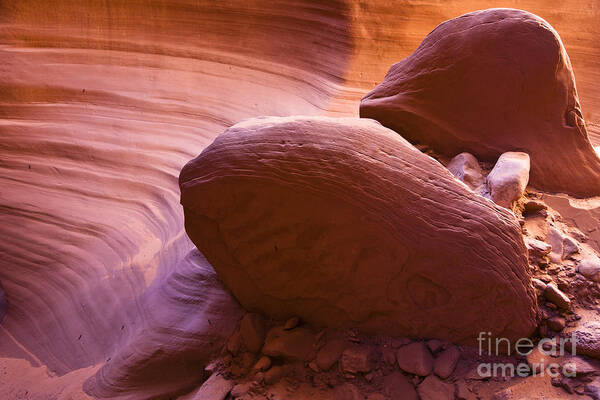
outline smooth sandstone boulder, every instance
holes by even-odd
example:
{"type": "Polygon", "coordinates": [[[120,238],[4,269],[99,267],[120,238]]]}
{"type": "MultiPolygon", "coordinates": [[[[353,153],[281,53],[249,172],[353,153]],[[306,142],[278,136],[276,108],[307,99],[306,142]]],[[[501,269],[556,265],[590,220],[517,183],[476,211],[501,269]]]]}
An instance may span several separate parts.
{"type": "Polygon", "coordinates": [[[513,203],[523,195],[527,186],[529,180],[530,164],[530,158],[528,154],[521,152],[509,152],[501,154],[494,167],[487,177],[487,182],[489,189],[491,198],[495,203],[507,208],[510,208],[513,203]]]}
{"type": "Polygon", "coordinates": [[[546,191],[567,193],[579,197],[600,195],[600,159],[590,143],[582,115],[570,60],[558,34],[546,21],[528,12],[511,9],[490,9],[470,13],[442,23],[431,32],[411,55],[392,66],[381,83],[361,99],[360,117],[374,118],[414,143],[423,143],[448,156],[467,151],[485,161],[493,161],[506,151],[523,151],[531,156],[531,184],[546,191]]]}
{"type": "Polygon", "coordinates": [[[423,154],[394,132],[371,120],[354,118],[269,117],[249,120],[233,126],[222,134],[196,158],[185,166],[180,175],[181,201],[184,208],[186,232],[214,267],[223,281],[245,308],[282,319],[295,315],[316,326],[356,327],[368,333],[383,333],[399,336],[428,337],[472,343],[479,331],[487,331],[508,338],[527,336],[535,327],[536,304],[528,270],[525,248],[518,223],[511,213],[471,191],[435,160],[423,154]]]}

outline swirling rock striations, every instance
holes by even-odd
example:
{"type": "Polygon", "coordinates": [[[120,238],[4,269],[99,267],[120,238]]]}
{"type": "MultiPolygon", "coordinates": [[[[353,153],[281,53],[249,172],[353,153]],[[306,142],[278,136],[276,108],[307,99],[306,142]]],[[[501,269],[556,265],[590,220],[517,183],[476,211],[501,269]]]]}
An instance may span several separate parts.
{"type": "Polygon", "coordinates": [[[459,182],[438,162],[420,152],[394,132],[371,120],[350,118],[339,119],[294,117],[253,119],[235,125],[222,134],[196,158],[185,166],[180,175],[181,202],[184,207],[186,232],[214,267],[220,277],[244,307],[278,317],[297,315],[320,326],[357,327],[365,332],[440,338],[472,344],[479,331],[489,331],[498,336],[513,338],[529,335],[535,327],[536,301],[530,285],[526,252],[517,221],[510,212],[475,194],[459,182]]]}
{"type": "Polygon", "coordinates": [[[140,297],[154,280],[163,278],[192,247],[184,232],[177,181],[180,168],[226,127],[242,119],[260,114],[323,113],[342,79],[350,45],[344,4],[333,1],[325,5],[297,1],[293,6],[278,1],[244,2],[121,0],[102,2],[11,0],[0,2],[0,187],[0,279],[11,307],[0,328],[0,356],[27,358],[33,365],[46,365],[57,375],[113,358],[133,336],[132,323],[138,319],[140,297]]]}
{"type": "Polygon", "coordinates": [[[484,160],[492,161],[505,151],[523,151],[531,156],[531,184],[543,190],[568,193],[577,196],[600,195],[600,160],[589,141],[578,98],[570,60],[557,32],[546,22],[533,14],[514,9],[491,9],[470,13],[442,23],[427,36],[413,54],[392,66],[381,83],[361,100],[360,116],[376,119],[413,142],[426,143],[449,157],[468,150],[484,160]]]}
{"type": "Polygon", "coordinates": [[[86,391],[98,398],[124,399],[157,398],[169,398],[188,391],[207,378],[203,367],[218,356],[225,342],[234,331],[242,314],[242,310],[234,298],[222,286],[212,268],[201,254],[194,248],[166,277],[156,280],[148,289],[141,300],[139,316],[134,324],[135,334],[85,385],[86,391]]]}

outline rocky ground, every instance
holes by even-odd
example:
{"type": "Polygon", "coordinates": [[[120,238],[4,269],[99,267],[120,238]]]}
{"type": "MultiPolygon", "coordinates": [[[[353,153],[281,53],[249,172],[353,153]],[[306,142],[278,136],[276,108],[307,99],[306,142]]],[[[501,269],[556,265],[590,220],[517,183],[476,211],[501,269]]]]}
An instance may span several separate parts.
{"type": "Polygon", "coordinates": [[[256,313],[246,313],[219,357],[205,369],[211,377],[199,388],[181,399],[317,399],[360,400],[410,399],[433,400],[456,399],[489,399],[498,400],[575,398],[580,399],[600,399],[600,284],[600,263],[595,243],[589,241],[588,234],[564,220],[558,209],[553,209],[544,202],[545,193],[525,188],[528,180],[528,158],[526,154],[504,154],[496,165],[481,163],[471,154],[463,153],[450,160],[439,156],[425,146],[422,151],[439,159],[461,180],[474,190],[510,208],[520,221],[524,238],[529,251],[529,261],[540,311],[538,328],[532,338],[533,348],[511,349],[512,354],[496,354],[493,342],[491,353],[485,340],[480,347],[462,346],[435,339],[363,335],[359,330],[316,329],[295,317],[285,321],[270,320],[256,313]],[[493,370],[495,365],[513,365],[516,372],[510,374],[511,368],[493,370]],[[574,352],[570,342],[574,337],[577,341],[574,352]]]}

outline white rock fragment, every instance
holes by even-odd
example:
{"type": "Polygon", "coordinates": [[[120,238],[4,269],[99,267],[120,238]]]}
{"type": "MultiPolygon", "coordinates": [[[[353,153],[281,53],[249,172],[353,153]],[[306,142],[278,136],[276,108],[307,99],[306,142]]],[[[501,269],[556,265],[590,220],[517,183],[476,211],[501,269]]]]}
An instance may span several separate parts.
{"type": "Polygon", "coordinates": [[[552,251],[550,255],[550,258],[553,262],[558,263],[563,260],[569,258],[571,255],[579,252],[579,246],[578,242],[574,239],[566,235],[554,227],[552,227],[548,232],[546,239],[552,247],[552,251]]]}
{"type": "Polygon", "coordinates": [[[458,179],[467,185],[472,190],[478,193],[481,192],[484,185],[484,177],[477,159],[470,153],[465,152],[457,155],[451,160],[447,166],[448,170],[458,179]]]}
{"type": "Polygon", "coordinates": [[[582,260],[579,264],[576,271],[583,275],[587,278],[596,282],[600,282],[600,260],[596,257],[589,257],[582,260]]]}
{"type": "Polygon", "coordinates": [[[564,310],[569,310],[570,308],[571,302],[568,296],[558,289],[553,283],[547,285],[544,294],[546,298],[560,308],[564,310]]]}
{"type": "Polygon", "coordinates": [[[215,373],[207,379],[195,393],[192,400],[222,400],[226,398],[230,391],[233,387],[233,382],[226,379],[218,373],[215,373]]]}
{"type": "Polygon", "coordinates": [[[518,152],[506,152],[501,155],[487,178],[487,183],[490,193],[491,199],[497,204],[509,209],[514,202],[522,196],[529,181],[530,159],[528,153],[518,152]]]}

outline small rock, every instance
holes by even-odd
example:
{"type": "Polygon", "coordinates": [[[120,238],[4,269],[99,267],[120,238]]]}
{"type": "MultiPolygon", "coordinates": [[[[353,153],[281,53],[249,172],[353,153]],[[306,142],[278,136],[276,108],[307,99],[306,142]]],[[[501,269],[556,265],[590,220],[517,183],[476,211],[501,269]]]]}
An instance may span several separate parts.
{"type": "Polygon", "coordinates": [[[436,339],[432,339],[428,341],[427,340],[427,345],[430,350],[432,353],[436,353],[439,351],[443,348],[444,342],[440,340],[436,339]]]}
{"type": "Polygon", "coordinates": [[[560,308],[564,310],[569,310],[570,308],[571,302],[568,296],[561,291],[553,284],[548,284],[544,292],[545,297],[550,301],[560,308]]]}
{"type": "Polygon", "coordinates": [[[317,373],[320,372],[319,368],[316,362],[315,361],[311,361],[308,365],[311,370],[317,373]]]}
{"type": "Polygon", "coordinates": [[[257,383],[261,383],[264,381],[265,373],[263,372],[257,372],[254,376],[253,381],[257,383]]]}
{"type": "Polygon", "coordinates": [[[484,183],[484,177],[480,166],[477,159],[470,153],[465,152],[457,155],[451,160],[447,166],[447,169],[458,179],[467,185],[472,191],[479,192],[484,183]]]}
{"type": "Polygon", "coordinates": [[[442,381],[434,375],[430,375],[418,386],[417,391],[419,395],[421,400],[454,400],[454,395],[455,389],[454,385],[442,381]]]}
{"type": "Polygon", "coordinates": [[[268,370],[271,366],[272,363],[270,358],[267,356],[262,356],[256,363],[253,368],[253,370],[258,371],[264,371],[268,370]]]}
{"type": "Polygon", "coordinates": [[[416,342],[397,349],[396,357],[399,366],[403,371],[420,376],[426,376],[430,374],[433,368],[433,358],[427,346],[422,342],[416,342]]]}
{"type": "Polygon", "coordinates": [[[326,343],[320,350],[317,355],[316,359],[316,363],[320,370],[325,371],[329,370],[338,360],[344,350],[348,345],[346,341],[341,339],[335,339],[326,343]]]}
{"type": "Polygon", "coordinates": [[[564,374],[564,375],[572,377],[573,375],[577,377],[583,376],[591,374],[595,374],[599,372],[597,368],[584,359],[576,356],[572,356],[565,359],[561,362],[561,370],[564,374]]]}
{"type": "Polygon", "coordinates": [[[214,373],[207,379],[195,393],[193,399],[214,400],[221,400],[225,399],[228,394],[233,386],[233,382],[226,379],[218,373],[214,373]]]}
{"type": "Polygon", "coordinates": [[[263,346],[265,338],[264,318],[260,315],[255,313],[248,313],[244,315],[240,324],[240,332],[247,349],[254,353],[258,353],[263,346]]]}
{"type": "Polygon", "coordinates": [[[396,352],[392,349],[388,347],[384,347],[382,351],[382,359],[384,363],[388,365],[392,365],[392,366],[396,364],[396,352]]]}
{"type": "Polygon", "coordinates": [[[566,322],[565,318],[564,318],[560,316],[556,316],[551,318],[547,320],[547,326],[552,330],[556,332],[558,332],[562,331],[565,327],[566,322]]]}
{"type": "Polygon", "coordinates": [[[524,210],[525,214],[530,214],[538,212],[545,210],[547,210],[547,205],[540,201],[536,200],[528,200],[524,205],[524,210]]]}
{"type": "Polygon", "coordinates": [[[341,356],[341,366],[343,371],[350,374],[365,373],[370,372],[375,365],[377,359],[377,355],[375,351],[372,347],[368,346],[352,345],[344,350],[341,356]]]}
{"type": "Polygon", "coordinates": [[[460,352],[456,346],[452,345],[445,350],[435,359],[434,364],[434,373],[441,378],[444,379],[448,378],[453,372],[460,358],[460,352]]]}
{"type": "Polygon", "coordinates": [[[540,280],[535,278],[533,278],[532,281],[532,283],[534,287],[542,292],[545,291],[547,284],[540,280]]]}
{"type": "Polygon", "coordinates": [[[334,389],[334,400],[363,400],[364,397],[357,388],[356,386],[350,383],[344,383],[334,389]]]}
{"type": "Polygon", "coordinates": [[[587,257],[580,262],[577,268],[577,272],[578,272],[587,278],[591,280],[596,282],[600,282],[600,260],[596,257],[587,257]]]}
{"type": "Polygon", "coordinates": [[[595,400],[600,400],[600,378],[596,378],[591,382],[587,384],[586,384],[584,393],[591,397],[595,400]]]}
{"type": "Polygon", "coordinates": [[[491,199],[496,203],[506,208],[510,208],[513,202],[522,196],[529,181],[530,159],[528,153],[518,152],[506,152],[501,155],[487,178],[487,183],[490,191],[491,199]]]}
{"type": "Polygon", "coordinates": [[[289,368],[286,364],[282,366],[274,366],[264,373],[264,382],[269,385],[278,382],[280,379],[289,374],[289,368]]]}
{"type": "Polygon", "coordinates": [[[231,354],[236,355],[237,355],[240,350],[242,343],[242,339],[241,334],[239,330],[236,330],[236,331],[233,335],[229,337],[227,344],[227,349],[231,354]]]}
{"type": "Polygon", "coordinates": [[[286,330],[290,330],[295,328],[299,325],[300,319],[297,317],[293,317],[289,319],[288,319],[284,325],[283,329],[286,330]]]}
{"type": "Polygon", "coordinates": [[[546,236],[546,241],[551,245],[552,249],[550,256],[551,261],[555,263],[560,263],[563,258],[563,244],[565,236],[558,230],[555,227],[551,227],[548,232],[546,236]]]}
{"type": "Polygon", "coordinates": [[[565,259],[569,258],[570,256],[579,252],[579,245],[573,238],[566,236],[563,239],[563,251],[562,258],[565,259]]]}
{"type": "Polygon", "coordinates": [[[412,400],[418,400],[418,396],[416,391],[412,383],[400,372],[396,371],[388,375],[383,378],[383,393],[391,399],[412,400]]]}
{"type": "Polygon", "coordinates": [[[241,397],[245,395],[249,392],[252,387],[252,383],[248,382],[250,383],[241,383],[236,385],[232,388],[230,393],[233,398],[237,398],[241,397]]]}
{"type": "Polygon", "coordinates": [[[539,259],[549,254],[552,250],[552,246],[545,242],[531,238],[525,238],[525,243],[528,249],[530,256],[536,259],[539,259]]]}
{"type": "Polygon", "coordinates": [[[275,327],[270,330],[265,341],[262,351],[265,355],[278,358],[283,358],[287,359],[308,361],[312,359],[314,355],[314,350],[313,345],[315,342],[315,337],[311,331],[302,327],[287,331],[282,327],[275,327]]]}

